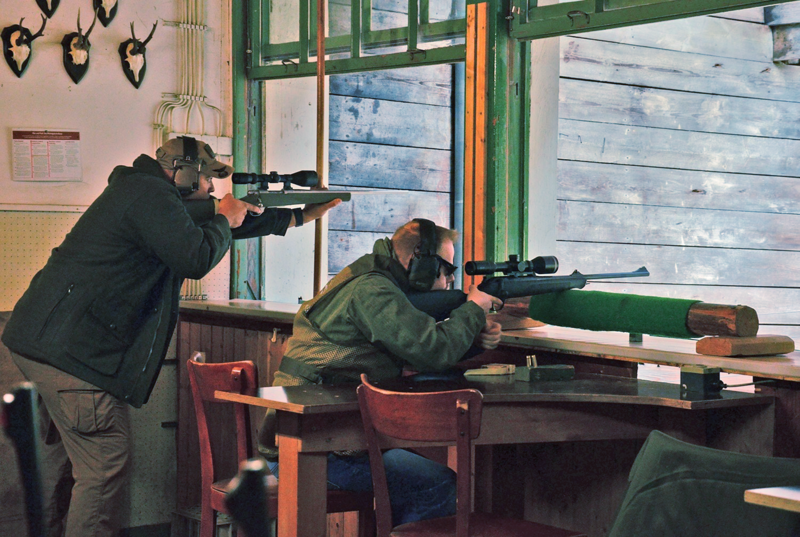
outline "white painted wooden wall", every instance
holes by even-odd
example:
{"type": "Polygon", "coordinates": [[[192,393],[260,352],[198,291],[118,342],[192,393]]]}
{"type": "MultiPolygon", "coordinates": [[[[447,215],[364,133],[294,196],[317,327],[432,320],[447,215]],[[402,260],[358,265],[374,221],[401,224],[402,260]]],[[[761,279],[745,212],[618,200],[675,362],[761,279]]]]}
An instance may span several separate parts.
{"type": "Polygon", "coordinates": [[[652,277],[623,284],[591,284],[590,289],[698,299],[709,303],[750,305],[758,311],[762,334],[781,334],[800,338],[800,271],[800,156],[800,67],[772,63],[772,35],[757,9],[719,17],[703,17],[562,37],[559,120],[558,255],[564,271],[576,269],[592,273],[635,269],[646,264],[652,277]]]}
{"type": "MultiPolygon", "coordinates": [[[[84,30],[90,25],[91,2],[84,0],[63,0],[40,38],[35,41],[29,67],[22,78],[17,78],[3,60],[0,64],[0,231],[2,251],[0,309],[10,311],[34,275],[43,265],[51,248],[59,243],[84,208],[101,192],[114,165],[131,163],[140,153],[153,153],[153,119],[163,94],[177,92],[177,28],[162,23],[177,19],[176,0],[121,0],[116,17],[106,29],[98,21],[90,38],[92,45],[89,71],[78,85],[71,82],[62,65],[62,35],[76,30],[77,11],[81,9],[84,30]],[[83,162],[82,182],[36,184],[11,182],[11,129],[21,127],[79,129],[83,162]],[[130,22],[135,22],[136,34],[142,38],[157,19],[160,25],[147,47],[147,75],[138,91],[124,78],[117,49],[120,42],[130,38],[130,22]]],[[[161,427],[162,422],[176,421],[175,401],[176,393],[175,368],[167,366],[163,369],[150,402],[144,408],[132,412],[134,470],[129,503],[123,506],[125,527],[132,528],[170,523],[175,502],[175,429],[161,427]]],[[[205,89],[209,103],[229,111],[229,63],[227,59],[230,22],[229,0],[207,0],[206,66],[205,89]]],[[[40,11],[34,0],[21,2],[3,1],[0,13],[0,28],[18,23],[21,18],[36,31],[40,23],[40,11]]],[[[227,285],[227,271],[220,278],[227,285]]]]}

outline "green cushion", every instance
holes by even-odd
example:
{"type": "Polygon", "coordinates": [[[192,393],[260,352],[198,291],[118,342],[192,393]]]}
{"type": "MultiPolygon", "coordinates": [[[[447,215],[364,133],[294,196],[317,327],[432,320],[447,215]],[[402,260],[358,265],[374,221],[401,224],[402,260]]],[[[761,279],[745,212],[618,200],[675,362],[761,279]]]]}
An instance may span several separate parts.
{"type": "Polygon", "coordinates": [[[686,320],[689,308],[699,300],[663,298],[630,294],[609,293],[596,291],[569,290],[561,292],[532,296],[529,305],[529,314],[531,318],[547,324],[599,331],[617,331],[668,337],[685,338],[698,337],[686,327],[686,320]]]}

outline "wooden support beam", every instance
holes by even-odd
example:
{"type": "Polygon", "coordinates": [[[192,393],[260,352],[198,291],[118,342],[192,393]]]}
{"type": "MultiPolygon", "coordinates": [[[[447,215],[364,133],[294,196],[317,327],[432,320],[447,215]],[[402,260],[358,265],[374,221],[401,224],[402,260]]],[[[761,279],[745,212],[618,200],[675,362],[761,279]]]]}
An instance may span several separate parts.
{"type": "MultiPolygon", "coordinates": [[[[316,169],[319,179],[318,189],[327,187],[327,181],[324,176],[326,155],[325,146],[325,117],[326,113],[325,102],[326,93],[325,74],[325,22],[326,0],[317,0],[317,108],[316,143],[316,169]]],[[[327,267],[322,268],[322,249],[324,244],[325,218],[320,218],[315,221],[313,295],[315,296],[323,288],[323,280],[327,275],[327,267]]]]}
{"type": "MultiPolygon", "coordinates": [[[[485,237],[486,137],[487,23],[488,4],[484,3],[467,5],[466,69],[465,78],[465,137],[464,206],[463,255],[465,260],[485,259],[486,248],[485,237]]],[[[464,288],[474,283],[474,277],[464,275],[464,288]]]]}

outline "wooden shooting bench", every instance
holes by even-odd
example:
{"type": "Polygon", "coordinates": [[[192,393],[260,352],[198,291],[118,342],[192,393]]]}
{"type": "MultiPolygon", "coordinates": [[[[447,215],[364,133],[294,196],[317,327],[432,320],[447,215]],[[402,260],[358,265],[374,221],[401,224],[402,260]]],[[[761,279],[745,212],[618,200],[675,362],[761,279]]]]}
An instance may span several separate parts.
{"type": "MultiPolygon", "coordinates": [[[[684,398],[678,385],[619,377],[587,374],[568,381],[546,382],[516,382],[512,376],[485,377],[482,381],[445,379],[423,375],[423,381],[410,377],[377,384],[381,387],[398,391],[436,391],[468,387],[479,389],[484,397],[481,435],[476,439],[476,510],[508,513],[510,504],[521,503],[522,510],[516,516],[530,516],[526,499],[528,484],[508,475],[509,466],[527,467],[529,463],[542,464],[541,456],[525,455],[524,447],[558,445],[563,443],[640,442],[655,428],[695,443],[762,454],[771,454],[774,412],[773,397],[725,391],[710,399],[684,398]],[[715,426],[720,420],[728,425],[723,429],[715,426]],[[519,450],[519,457],[511,458],[519,450]]],[[[276,409],[281,478],[279,504],[288,508],[281,508],[278,521],[278,537],[310,537],[323,534],[326,522],[325,508],[327,452],[337,450],[366,449],[354,386],[306,386],[261,388],[257,397],[224,392],[214,392],[217,398],[245,403],[255,407],[276,409]]],[[[558,525],[598,535],[613,519],[616,506],[609,506],[599,512],[587,509],[561,508],[558,525]]],[[[531,520],[554,524],[553,513],[542,512],[541,506],[531,520]]],[[[552,497],[564,492],[564,486],[548,491],[550,508],[555,506],[552,497]]],[[[419,444],[396,442],[391,447],[415,448],[419,444]]],[[[575,498],[582,496],[580,487],[569,492],[575,498]]]]}
{"type": "MultiPolygon", "coordinates": [[[[572,363],[580,377],[587,374],[638,387],[636,396],[629,393],[613,404],[597,387],[594,400],[586,393],[568,396],[585,400],[564,401],[568,394],[516,393],[517,401],[495,402],[515,409],[518,415],[504,418],[490,412],[475,464],[478,508],[586,531],[591,535],[602,535],[609,527],[627,484],[627,474],[647,432],[654,427],[683,439],[714,447],[758,454],[800,453],[800,412],[787,405],[800,381],[800,355],[738,359],[696,355],[694,341],[644,336],[642,343],[630,343],[628,334],[577,330],[548,326],[504,332],[501,347],[481,358],[486,361],[525,364],[525,355],[536,354],[540,364],[572,363]],[[732,406],[718,400],[705,403],[681,401],[677,385],[656,384],[673,393],[654,404],[643,388],[652,384],[636,380],[638,362],[671,365],[695,363],[720,367],[725,371],[754,375],[759,379],[776,379],[777,383],[758,385],[756,394],[748,394],[732,406]],[[785,429],[774,434],[774,419],[785,429]],[[756,404],[741,405],[744,399],[756,404]]],[[[251,359],[259,365],[260,386],[270,386],[291,331],[291,322],[299,306],[255,301],[183,301],[178,331],[178,358],[181,371],[191,350],[204,351],[209,362],[251,359]]],[[[197,478],[191,408],[185,374],[179,372],[179,502],[189,506],[198,501],[191,496],[197,478]]],[[[306,411],[294,407],[281,410],[288,422],[307,430],[306,420],[320,409],[312,402],[306,411]]],[[[345,405],[343,412],[327,416],[319,426],[353,419],[345,405]]],[[[318,436],[328,449],[344,435],[338,433],[318,436]]],[[[304,438],[296,452],[298,462],[311,444],[304,438]]],[[[312,516],[308,523],[317,528],[319,521],[312,516]]],[[[345,522],[344,534],[351,534],[345,522]]]]}

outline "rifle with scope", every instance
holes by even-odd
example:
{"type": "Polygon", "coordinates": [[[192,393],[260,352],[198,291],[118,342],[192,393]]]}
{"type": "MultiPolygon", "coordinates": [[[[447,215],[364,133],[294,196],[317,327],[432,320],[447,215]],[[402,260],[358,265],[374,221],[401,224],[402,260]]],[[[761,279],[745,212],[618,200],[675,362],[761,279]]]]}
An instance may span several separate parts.
{"type": "Polygon", "coordinates": [[[290,174],[279,174],[273,171],[268,174],[246,173],[232,173],[232,180],[233,184],[249,185],[247,195],[240,199],[261,207],[266,206],[270,207],[327,203],[332,200],[337,199],[344,201],[350,200],[351,192],[314,188],[320,186],[319,175],[313,170],[303,170],[290,174]],[[281,189],[270,189],[268,184],[277,184],[282,183],[281,189]],[[292,185],[312,188],[295,189],[292,185]]]}
{"type": "MultiPolygon", "coordinates": [[[[465,264],[464,269],[467,275],[491,275],[501,272],[504,276],[486,277],[478,286],[479,290],[505,301],[509,299],[557,292],[572,289],[580,289],[586,286],[590,281],[599,280],[650,276],[649,272],[644,266],[632,272],[593,274],[583,274],[576,270],[568,276],[540,276],[540,274],[552,274],[557,272],[559,266],[557,257],[551,256],[540,256],[528,261],[520,261],[516,255],[510,255],[507,261],[500,262],[480,261],[470,261],[465,264]]],[[[440,322],[449,317],[451,311],[465,303],[467,294],[459,290],[444,290],[440,291],[411,292],[407,294],[409,301],[418,309],[427,313],[440,322]]]]}
{"type": "Polygon", "coordinates": [[[314,187],[318,185],[319,181],[317,172],[312,170],[303,170],[290,174],[279,174],[274,171],[267,174],[237,172],[232,174],[232,183],[239,184],[255,185],[258,190],[268,190],[270,184],[275,184],[282,183],[282,190],[292,190],[292,185],[307,187],[314,187]]]}

